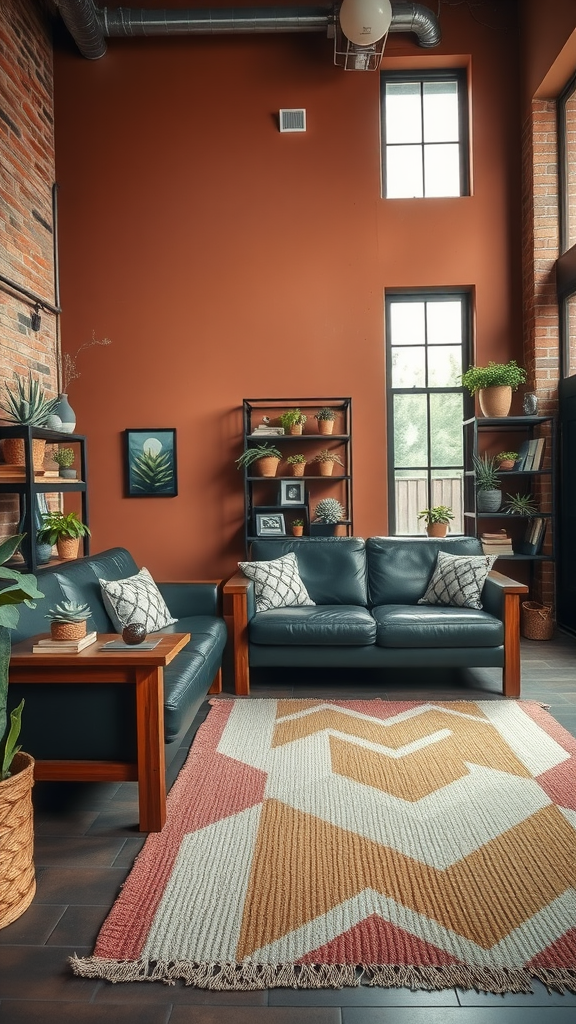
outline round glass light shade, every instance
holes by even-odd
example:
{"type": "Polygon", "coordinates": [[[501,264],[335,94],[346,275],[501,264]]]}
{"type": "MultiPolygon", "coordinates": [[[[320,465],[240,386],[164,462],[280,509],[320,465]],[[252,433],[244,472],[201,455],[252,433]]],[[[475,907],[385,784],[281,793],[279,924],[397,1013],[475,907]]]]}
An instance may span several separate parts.
{"type": "Polygon", "coordinates": [[[358,45],[369,45],[381,39],[388,31],[392,17],[392,12],[390,0],[343,0],[339,13],[340,25],[345,36],[352,42],[358,45]]]}

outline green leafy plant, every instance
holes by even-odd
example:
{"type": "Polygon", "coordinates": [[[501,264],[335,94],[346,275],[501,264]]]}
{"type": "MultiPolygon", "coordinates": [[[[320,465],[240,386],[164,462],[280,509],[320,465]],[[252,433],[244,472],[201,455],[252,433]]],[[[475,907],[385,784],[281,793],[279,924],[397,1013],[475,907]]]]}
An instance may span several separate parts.
{"type": "Polygon", "coordinates": [[[479,390],[497,386],[510,386],[513,390],[517,390],[518,386],[526,382],[526,371],[517,365],[516,360],[512,360],[505,364],[499,364],[489,360],[488,367],[471,366],[461,377],[462,385],[467,388],[472,396],[479,390]]]}
{"type": "Polygon", "coordinates": [[[30,370],[27,378],[14,373],[15,383],[14,391],[5,381],[6,397],[0,404],[9,419],[14,422],[32,426],[44,426],[48,418],[54,410],[58,402],[58,398],[49,399],[39,381],[34,379],[30,370]]]}
{"type": "Polygon", "coordinates": [[[444,506],[438,506],[421,511],[418,515],[418,519],[425,518],[427,525],[438,524],[449,524],[449,522],[455,518],[451,508],[444,506]]]}
{"type": "Polygon", "coordinates": [[[59,538],[79,538],[92,534],[87,525],[83,524],[75,512],[65,513],[58,511],[46,513],[43,517],[43,524],[37,534],[37,542],[42,543],[55,544],[59,538]]]}
{"type": "Polygon", "coordinates": [[[330,421],[334,421],[336,417],[336,414],[334,410],[328,407],[323,407],[316,413],[314,418],[319,421],[322,420],[330,421]]]}
{"type": "Polygon", "coordinates": [[[66,623],[77,623],[87,620],[91,614],[91,610],[88,604],[71,601],[63,601],[52,608],[49,609],[45,617],[53,622],[66,623]]]}
{"type": "Polygon", "coordinates": [[[307,420],[307,416],[298,409],[296,408],[282,413],[279,417],[280,424],[285,430],[295,425],[304,425],[307,420]]]}
{"type": "Polygon", "coordinates": [[[141,490],[149,493],[154,490],[161,492],[173,479],[173,465],[171,453],[166,451],[155,452],[148,450],[144,450],[133,458],[130,468],[131,482],[134,490],[141,490]]]}
{"type": "Polygon", "coordinates": [[[497,463],[493,456],[483,455],[479,457],[475,455],[473,458],[474,467],[476,475],[476,484],[479,491],[497,490],[501,488],[501,482],[498,473],[497,463]]]}
{"type": "Polygon", "coordinates": [[[302,454],[295,454],[288,456],[286,460],[288,464],[306,464],[307,461],[305,456],[302,454]]]}
{"type": "Polygon", "coordinates": [[[315,508],[314,513],[316,521],[331,524],[335,524],[341,521],[345,516],[345,509],[337,499],[331,498],[320,499],[315,508]]]}
{"type": "Polygon", "coordinates": [[[263,444],[245,449],[238,459],[235,460],[237,468],[247,467],[259,459],[268,457],[280,459],[282,458],[281,452],[274,446],[264,442],[263,444]]]}
{"type": "Polygon", "coordinates": [[[341,458],[336,452],[332,452],[327,449],[322,449],[313,457],[312,461],[322,463],[331,462],[336,463],[343,467],[344,464],[341,458]]]}
{"type": "Polygon", "coordinates": [[[519,456],[517,452],[508,452],[504,451],[495,456],[495,460],[498,464],[503,461],[516,461],[519,456]]]}
{"type": "Polygon", "coordinates": [[[535,515],[538,511],[538,507],[532,495],[530,494],[522,494],[518,493],[515,495],[507,494],[503,507],[506,513],[514,515],[529,516],[535,515]]]}
{"type": "Polygon", "coordinates": [[[52,457],[55,462],[62,468],[70,468],[74,462],[74,450],[69,447],[60,448],[56,447],[53,452],[52,457]]]}
{"type": "Polygon", "coordinates": [[[292,520],[292,526],[295,527],[303,527],[304,525],[304,521],[301,517],[296,519],[292,520]]]}
{"type": "Polygon", "coordinates": [[[34,609],[36,599],[44,597],[43,593],[38,590],[36,578],[30,574],[22,574],[15,570],[8,568],[4,564],[15,554],[25,535],[21,534],[9,538],[0,545],[0,579],[9,581],[7,586],[0,590],[0,780],[8,779],[13,758],[20,749],[17,743],[20,732],[24,700],[10,713],[10,725],[8,729],[7,708],[9,668],[11,645],[9,630],[18,626],[19,612],[17,605],[22,604],[34,609]]]}

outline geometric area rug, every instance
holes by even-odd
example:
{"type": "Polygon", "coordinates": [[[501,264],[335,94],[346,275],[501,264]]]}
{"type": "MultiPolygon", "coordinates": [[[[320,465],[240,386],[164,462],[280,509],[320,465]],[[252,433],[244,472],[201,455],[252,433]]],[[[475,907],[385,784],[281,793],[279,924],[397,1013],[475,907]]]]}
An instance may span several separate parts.
{"type": "Polygon", "coordinates": [[[281,987],[322,988],[363,984],[431,990],[457,986],[495,993],[531,991],[531,979],[538,979],[550,989],[576,991],[576,742],[538,703],[526,701],[243,700],[216,700],[169,795],[167,823],[161,833],[150,834],[103,928],[91,958],[70,958],[75,974],[112,981],[183,981],[202,989],[241,990],[281,987]]]}

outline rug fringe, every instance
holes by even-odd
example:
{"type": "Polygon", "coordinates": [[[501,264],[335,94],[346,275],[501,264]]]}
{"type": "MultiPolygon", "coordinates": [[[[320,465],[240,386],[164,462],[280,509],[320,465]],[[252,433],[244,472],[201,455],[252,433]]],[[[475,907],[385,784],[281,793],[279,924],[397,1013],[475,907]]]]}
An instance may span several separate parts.
{"type": "Polygon", "coordinates": [[[365,964],[284,964],[192,962],[183,960],[169,961],[154,961],[150,960],[124,961],[94,957],[79,958],[75,955],[68,958],[74,974],[81,977],[102,979],[114,983],[144,981],[159,981],[172,986],[180,979],[188,986],[215,991],[248,991],[282,987],[308,989],[356,987],[363,982],[369,986],[435,991],[456,987],[498,994],[532,992],[531,981],[536,978],[550,991],[576,993],[576,969],[544,969],[486,968],[457,964],[442,966],[383,965],[365,964]]]}

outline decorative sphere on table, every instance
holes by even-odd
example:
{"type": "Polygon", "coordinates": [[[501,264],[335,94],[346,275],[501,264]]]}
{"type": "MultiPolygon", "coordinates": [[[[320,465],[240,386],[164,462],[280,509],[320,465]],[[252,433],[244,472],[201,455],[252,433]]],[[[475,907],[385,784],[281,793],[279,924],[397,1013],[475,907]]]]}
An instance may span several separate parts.
{"type": "Polygon", "coordinates": [[[146,638],[146,629],[143,624],[134,622],[126,625],[123,629],[122,633],[122,637],[125,643],[131,645],[136,645],[143,642],[146,638]]]}

